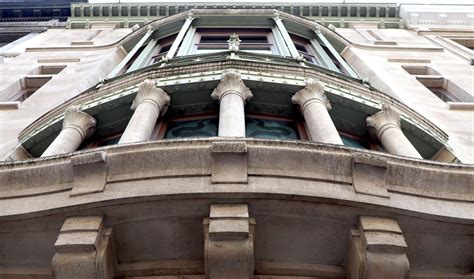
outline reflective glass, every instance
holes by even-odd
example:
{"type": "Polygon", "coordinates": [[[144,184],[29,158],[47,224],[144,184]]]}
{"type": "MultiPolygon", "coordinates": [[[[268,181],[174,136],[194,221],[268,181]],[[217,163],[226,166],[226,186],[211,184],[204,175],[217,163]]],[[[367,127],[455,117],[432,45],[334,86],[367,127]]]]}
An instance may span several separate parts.
{"type": "Polygon", "coordinates": [[[364,143],[358,140],[354,139],[353,138],[342,135],[340,135],[342,141],[345,146],[347,146],[357,148],[367,149],[367,148],[364,144],[364,143]]]}
{"type": "Polygon", "coordinates": [[[294,126],[294,123],[285,121],[269,120],[248,118],[246,120],[246,137],[262,138],[269,139],[298,139],[298,135],[294,126]]]}
{"type": "Polygon", "coordinates": [[[185,121],[173,122],[169,124],[166,134],[165,133],[165,138],[177,138],[200,137],[210,137],[217,136],[217,117],[212,119],[197,120],[189,121],[185,121]]]}

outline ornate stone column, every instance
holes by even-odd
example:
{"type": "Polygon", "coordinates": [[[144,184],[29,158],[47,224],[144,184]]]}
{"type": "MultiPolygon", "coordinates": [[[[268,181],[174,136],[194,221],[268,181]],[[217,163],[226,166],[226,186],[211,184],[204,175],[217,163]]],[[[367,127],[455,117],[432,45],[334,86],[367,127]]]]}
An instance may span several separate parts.
{"type": "Polygon", "coordinates": [[[366,121],[369,132],[373,138],[379,139],[383,146],[389,153],[397,155],[418,158],[422,158],[422,157],[402,132],[400,122],[400,114],[391,106],[384,104],[381,111],[371,116],[367,117],[366,121]]]}
{"type": "Polygon", "coordinates": [[[325,94],[323,85],[315,79],[309,78],[306,82],[306,87],[294,94],[292,98],[292,103],[299,105],[302,111],[306,123],[309,130],[309,133],[311,141],[343,145],[343,143],[331,118],[328,112],[331,107],[330,103],[325,94]]]}
{"type": "Polygon", "coordinates": [[[42,157],[67,153],[75,151],[86,138],[93,134],[96,125],[96,121],[93,117],[86,113],[81,111],[80,107],[76,106],[66,108],[61,132],[44,152],[41,156],[42,157]]]}
{"type": "Polygon", "coordinates": [[[249,88],[246,87],[240,76],[240,72],[236,71],[225,71],[220,82],[211,95],[213,99],[218,99],[220,102],[220,111],[218,132],[218,136],[223,137],[246,137],[245,128],[245,118],[244,107],[245,101],[249,99],[253,96],[249,88]]]}
{"type": "Polygon", "coordinates": [[[156,88],[154,80],[145,80],[139,87],[139,91],[131,107],[131,109],[135,111],[124,132],[119,142],[120,143],[124,143],[137,142],[149,140],[157,120],[159,116],[165,114],[170,103],[170,97],[165,91],[160,88],[156,88]]]}

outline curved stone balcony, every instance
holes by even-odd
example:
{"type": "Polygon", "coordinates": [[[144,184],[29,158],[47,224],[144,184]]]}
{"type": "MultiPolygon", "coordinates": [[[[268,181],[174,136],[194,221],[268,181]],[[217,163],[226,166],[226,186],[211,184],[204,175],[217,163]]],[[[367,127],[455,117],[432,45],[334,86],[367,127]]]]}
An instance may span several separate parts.
{"type": "MultiPolygon", "coordinates": [[[[447,164],[401,157],[333,145],[287,141],[234,138],[209,138],[205,139],[170,140],[110,146],[22,162],[0,164],[1,247],[6,252],[1,260],[12,271],[21,270],[20,265],[35,266],[35,272],[49,274],[57,236],[64,219],[70,216],[103,216],[103,226],[113,229],[115,276],[171,275],[178,274],[197,275],[204,274],[205,266],[202,222],[209,213],[210,204],[247,204],[254,238],[255,275],[321,276],[331,278],[346,278],[350,272],[349,253],[354,237],[365,233],[358,222],[371,222],[357,216],[375,216],[377,223],[397,219],[406,243],[394,246],[407,255],[410,265],[410,279],[436,272],[447,276],[467,272],[472,265],[473,187],[474,170],[471,166],[447,164]]],[[[56,241],[56,251],[69,251],[66,247],[56,241]]],[[[403,267],[405,261],[395,262],[403,267]]]]}

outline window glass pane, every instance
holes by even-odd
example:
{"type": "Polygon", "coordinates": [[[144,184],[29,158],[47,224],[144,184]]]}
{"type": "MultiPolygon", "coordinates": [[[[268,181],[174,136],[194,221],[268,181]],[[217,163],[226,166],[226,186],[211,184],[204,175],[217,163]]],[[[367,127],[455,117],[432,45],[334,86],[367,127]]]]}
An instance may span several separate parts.
{"type": "Polygon", "coordinates": [[[164,138],[178,138],[201,137],[210,137],[217,136],[217,117],[212,119],[197,120],[191,121],[187,121],[171,122],[168,126],[167,131],[164,138]]]}
{"type": "Polygon", "coordinates": [[[246,118],[246,137],[262,138],[269,139],[299,139],[293,122],[272,120],[256,119],[250,118],[246,118]]]}
{"type": "Polygon", "coordinates": [[[363,142],[347,136],[341,135],[340,136],[342,141],[345,146],[347,146],[357,148],[367,149],[363,142]]]}
{"type": "Polygon", "coordinates": [[[118,144],[119,141],[122,135],[121,134],[119,135],[105,139],[100,141],[97,146],[99,147],[102,146],[106,146],[118,144]]]}

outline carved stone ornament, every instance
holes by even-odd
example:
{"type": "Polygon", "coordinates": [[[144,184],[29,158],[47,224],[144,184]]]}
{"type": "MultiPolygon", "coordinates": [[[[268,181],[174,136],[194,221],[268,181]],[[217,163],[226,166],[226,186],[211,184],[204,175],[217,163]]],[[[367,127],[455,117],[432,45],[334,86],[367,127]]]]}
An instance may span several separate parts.
{"type": "Polygon", "coordinates": [[[316,102],[321,103],[329,110],[331,109],[330,103],[324,91],[324,87],[321,82],[317,80],[309,77],[306,81],[306,87],[297,92],[293,95],[291,100],[293,104],[299,104],[303,112],[307,106],[312,103],[316,102]]]}
{"type": "Polygon", "coordinates": [[[241,41],[236,33],[232,33],[234,34],[231,34],[228,41],[227,41],[229,46],[228,50],[232,52],[236,52],[239,51],[239,46],[241,41]]]}
{"type": "Polygon", "coordinates": [[[374,115],[367,117],[366,122],[370,135],[373,137],[380,140],[383,132],[390,128],[394,128],[401,129],[400,120],[400,113],[391,106],[384,103],[381,111],[374,114],[374,115]]]}
{"type": "Polygon", "coordinates": [[[96,123],[95,118],[84,112],[83,112],[79,106],[71,106],[65,110],[63,123],[62,128],[63,130],[68,128],[75,129],[81,135],[81,139],[83,140],[93,134],[95,129],[96,123]]]}
{"type": "Polygon", "coordinates": [[[222,78],[218,85],[214,90],[211,96],[214,99],[221,100],[225,95],[230,94],[235,94],[240,96],[244,102],[249,99],[253,97],[251,90],[245,85],[241,78],[239,71],[234,70],[230,71],[223,72],[222,78]]]}
{"type": "Polygon", "coordinates": [[[150,103],[156,106],[159,111],[161,116],[165,114],[170,103],[170,97],[163,89],[155,87],[155,81],[153,80],[145,79],[139,86],[139,91],[136,96],[132,104],[131,109],[134,110],[142,103],[150,103]]]}

